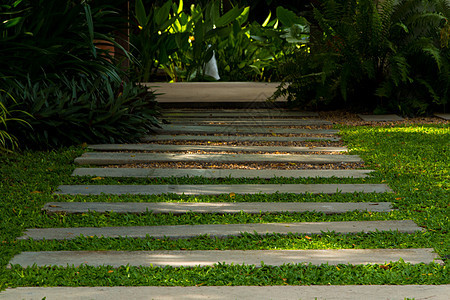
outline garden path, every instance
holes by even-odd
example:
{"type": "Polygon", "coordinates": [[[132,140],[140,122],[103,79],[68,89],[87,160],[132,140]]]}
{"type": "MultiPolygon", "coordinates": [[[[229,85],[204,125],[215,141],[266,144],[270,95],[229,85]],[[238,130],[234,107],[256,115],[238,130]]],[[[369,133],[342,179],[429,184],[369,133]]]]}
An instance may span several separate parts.
{"type": "MultiPolygon", "coordinates": [[[[177,124],[177,131],[163,138],[159,134],[146,138],[142,144],[119,145],[92,145],[91,149],[99,152],[88,152],[75,161],[80,164],[101,165],[106,167],[77,168],[72,176],[153,177],[182,177],[188,175],[199,175],[205,178],[273,178],[277,176],[288,178],[312,178],[314,182],[331,176],[335,179],[349,177],[360,178],[369,177],[371,170],[365,170],[363,162],[359,157],[347,154],[335,131],[317,131],[330,129],[328,122],[316,118],[315,114],[259,108],[235,111],[219,109],[166,109],[164,113],[167,120],[177,124]],[[302,137],[308,137],[308,145],[302,144],[302,137]],[[285,120],[297,120],[286,126],[285,120]],[[277,128],[264,126],[283,126],[282,131],[277,128]],[[239,122],[244,122],[247,127],[240,127],[239,122]],[[202,126],[200,131],[191,130],[202,126]],[[96,160],[85,160],[94,156],[96,160]]],[[[341,203],[303,202],[302,195],[309,193],[329,194],[350,193],[386,193],[393,192],[384,184],[355,184],[343,183],[331,184],[311,183],[313,184],[187,185],[124,185],[60,186],[60,193],[88,196],[98,194],[162,194],[169,193],[193,195],[230,194],[230,202],[218,202],[196,203],[99,203],[93,202],[47,203],[44,210],[48,213],[81,213],[94,210],[104,214],[109,211],[138,214],[144,212],[182,214],[187,212],[200,214],[205,213],[234,214],[239,213],[320,212],[335,214],[358,210],[387,213],[392,210],[390,203],[362,202],[341,203]],[[291,193],[296,195],[296,202],[262,203],[234,202],[236,194],[266,194],[291,193]]],[[[413,264],[420,263],[441,262],[431,249],[416,249],[260,250],[225,250],[107,251],[74,251],[24,252],[15,256],[10,264],[47,266],[52,265],[109,265],[116,267],[128,265],[145,266],[204,266],[224,262],[228,264],[261,264],[277,266],[292,263],[332,264],[381,264],[402,259],[413,264]]],[[[321,234],[332,231],[343,234],[380,231],[397,231],[411,233],[424,230],[410,220],[390,220],[386,221],[301,222],[283,223],[174,225],[166,226],[132,226],[114,227],[29,229],[21,239],[68,239],[81,236],[144,238],[187,238],[204,235],[223,238],[245,234],[298,234],[300,238],[309,238],[306,234],[321,234]]],[[[206,295],[216,288],[222,297],[252,298],[263,290],[264,297],[288,298],[312,291],[314,297],[333,299],[328,286],[316,287],[245,287],[159,288],[154,290],[156,297],[181,299],[206,295]]],[[[348,299],[366,292],[368,298],[389,297],[394,294],[404,297],[442,296],[449,290],[443,286],[434,288],[422,286],[412,288],[385,286],[359,288],[348,286],[339,288],[338,294],[348,299]]],[[[108,299],[119,299],[119,294],[108,294],[113,288],[104,288],[101,293],[93,287],[89,292],[79,290],[84,297],[108,295],[108,299]]],[[[33,293],[32,289],[7,290],[2,296],[11,300],[20,293],[33,293]]],[[[61,288],[44,290],[37,288],[35,295],[57,295],[61,288]]],[[[130,287],[130,296],[141,292],[130,287]]],[[[171,127],[165,125],[163,131],[171,127]]]]}

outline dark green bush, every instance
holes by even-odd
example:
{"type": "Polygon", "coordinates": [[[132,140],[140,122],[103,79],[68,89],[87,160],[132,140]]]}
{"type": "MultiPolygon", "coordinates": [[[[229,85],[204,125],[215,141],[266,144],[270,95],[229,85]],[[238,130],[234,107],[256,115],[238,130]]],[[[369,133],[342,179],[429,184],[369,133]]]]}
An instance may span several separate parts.
{"type": "Polygon", "coordinates": [[[310,45],[299,49],[293,57],[282,67],[280,72],[285,75],[283,84],[276,94],[287,94],[290,100],[301,106],[320,107],[351,107],[356,109],[381,112],[392,111],[410,115],[426,113],[437,108],[443,109],[448,102],[450,79],[450,49],[448,45],[450,6],[449,2],[444,0],[387,0],[378,5],[372,0],[347,0],[341,1],[327,0],[314,10],[316,30],[312,31],[310,45]]]}
{"type": "Polygon", "coordinates": [[[27,127],[16,126],[7,129],[15,134],[22,146],[43,148],[83,142],[114,142],[135,140],[150,130],[152,125],[156,125],[154,95],[128,81],[125,72],[119,67],[120,61],[115,60],[107,50],[101,50],[100,44],[109,44],[121,48],[114,38],[114,31],[123,26],[124,21],[117,10],[109,5],[101,5],[97,2],[71,0],[67,1],[49,0],[7,0],[0,5],[0,69],[0,90],[5,90],[0,95],[0,102],[14,110],[23,110],[31,115],[17,113],[23,119],[33,126],[33,130],[27,127]]]}

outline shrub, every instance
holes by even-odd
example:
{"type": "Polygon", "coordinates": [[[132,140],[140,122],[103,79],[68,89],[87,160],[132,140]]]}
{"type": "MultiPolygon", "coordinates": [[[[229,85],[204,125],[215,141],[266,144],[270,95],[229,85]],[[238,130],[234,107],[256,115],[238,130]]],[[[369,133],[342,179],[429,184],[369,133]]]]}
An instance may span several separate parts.
{"type": "Polygon", "coordinates": [[[327,0],[319,7],[314,9],[315,22],[317,30],[312,35],[310,44],[297,50],[294,56],[279,71],[284,75],[283,82],[275,96],[283,94],[298,105],[318,107],[349,107],[382,112],[388,110],[408,114],[422,114],[439,107],[444,107],[449,100],[450,64],[450,52],[445,40],[449,33],[448,20],[450,16],[450,5],[444,0],[385,0],[378,6],[371,0],[347,0],[343,1],[327,0]]]}
{"type": "Polygon", "coordinates": [[[24,114],[20,117],[33,126],[33,130],[22,126],[15,126],[13,132],[23,145],[42,148],[84,142],[114,142],[135,140],[156,125],[154,95],[130,82],[110,53],[97,47],[96,41],[102,41],[120,47],[113,38],[112,32],[123,22],[117,11],[110,6],[98,5],[91,7],[86,1],[30,0],[7,0],[0,7],[0,13],[9,19],[0,24],[0,76],[9,80],[0,81],[0,88],[6,92],[0,95],[0,102],[11,109],[26,111],[31,115],[24,114]],[[16,99],[17,103],[13,103],[12,98],[16,99]]]}
{"type": "Polygon", "coordinates": [[[220,77],[227,81],[241,81],[270,80],[277,79],[277,67],[280,61],[295,48],[299,39],[306,39],[310,29],[305,19],[286,9],[278,7],[276,11],[277,18],[271,19],[271,13],[262,25],[255,22],[248,22],[251,8],[237,5],[224,12],[222,1],[214,0],[202,5],[198,3],[191,5],[188,9],[183,5],[183,1],[166,0],[160,7],[155,2],[147,9],[142,0],[137,0],[135,6],[135,15],[138,29],[132,37],[132,43],[137,47],[136,56],[141,63],[135,66],[138,80],[147,81],[155,77],[157,69],[164,69],[173,81],[204,81],[215,80],[204,73],[205,65],[215,53],[220,77]]]}

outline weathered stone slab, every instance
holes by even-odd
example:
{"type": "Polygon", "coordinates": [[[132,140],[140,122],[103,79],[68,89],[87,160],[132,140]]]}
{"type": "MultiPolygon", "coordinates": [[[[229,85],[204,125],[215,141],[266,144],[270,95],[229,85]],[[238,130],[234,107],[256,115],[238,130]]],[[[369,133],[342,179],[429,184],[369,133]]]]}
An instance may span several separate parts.
{"type": "Polygon", "coordinates": [[[188,177],[201,176],[207,178],[257,178],[268,179],[278,177],[283,177],[306,178],[312,177],[329,178],[333,177],[340,178],[345,178],[349,177],[356,178],[365,178],[374,170],[282,170],[274,169],[256,170],[234,169],[169,169],[159,168],[155,169],[139,168],[76,168],[71,176],[129,177],[142,177],[149,178],[172,177],[188,177]]]}
{"type": "Polygon", "coordinates": [[[358,163],[363,161],[356,155],[329,155],[325,154],[319,155],[278,154],[186,154],[164,153],[122,153],[100,152],[88,152],[75,159],[75,163],[79,164],[100,165],[109,165],[132,164],[152,162],[203,162],[226,163],[285,163],[289,162],[294,163],[319,164],[348,163],[358,163]]]}
{"type": "MultiPolygon", "coordinates": [[[[174,83],[156,82],[154,83],[144,83],[159,94],[156,100],[160,103],[180,103],[191,102],[195,103],[202,102],[212,103],[233,102],[266,102],[269,97],[273,95],[280,83],[250,82],[178,82],[174,83]]],[[[286,101],[286,99],[280,97],[276,102],[286,101]]]]}
{"type": "Polygon", "coordinates": [[[229,111],[211,110],[209,111],[185,111],[179,112],[163,111],[162,114],[163,117],[177,118],[235,118],[233,119],[242,118],[246,119],[259,118],[291,118],[295,117],[299,118],[308,117],[314,117],[318,114],[308,112],[292,111],[280,111],[276,110],[258,111],[249,110],[247,111],[243,110],[229,111]]]}
{"type": "Polygon", "coordinates": [[[90,227],[26,229],[24,236],[17,239],[54,240],[73,239],[81,235],[114,238],[122,237],[137,238],[144,238],[148,236],[156,238],[162,238],[166,237],[175,239],[196,237],[202,235],[207,235],[220,238],[231,236],[239,236],[244,232],[262,234],[273,234],[271,233],[284,234],[292,233],[299,234],[319,234],[330,231],[346,234],[364,232],[387,231],[398,231],[404,233],[412,233],[424,230],[410,220],[393,220],[391,221],[358,221],[336,222],[318,222],[284,223],[219,224],[201,225],[180,225],[158,226],[137,226],[115,227],[90,227]]]}
{"type": "Polygon", "coordinates": [[[288,128],[277,128],[263,127],[251,126],[253,127],[227,126],[228,125],[222,126],[218,125],[214,126],[205,125],[201,126],[193,125],[179,125],[165,124],[163,125],[159,125],[163,128],[159,129],[159,128],[153,130],[158,134],[313,134],[335,134],[339,132],[339,130],[325,129],[310,129],[288,128]]]}
{"type": "Polygon", "coordinates": [[[322,212],[328,214],[338,214],[357,210],[360,211],[385,212],[392,211],[392,205],[388,202],[346,203],[328,202],[280,202],[276,203],[264,202],[252,202],[238,203],[234,202],[226,203],[222,202],[210,203],[182,203],[164,202],[152,203],[130,202],[51,202],[45,204],[43,209],[48,213],[62,213],[71,214],[86,213],[90,211],[94,211],[100,213],[112,212],[124,214],[126,213],[139,214],[149,212],[156,214],[166,214],[170,213],[175,215],[184,214],[188,212],[201,213],[233,214],[242,212],[251,214],[288,212],[292,213],[307,212],[322,212]]]}
{"type": "Polygon", "coordinates": [[[125,194],[148,195],[174,194],[183,195],[214,195],[234,193],[235,194],[256,194],[263,193],[267,194],[280,193],[287,193],[302,194],[309,193],[316,194],[353,193],[357,192],[370,193],[378,193],[393,192],[386,184],[237,184],[227,185],[223,184],[221,185],[62,185],[58,187],[57,194],[83,195],[93,195],[108,194],[121,195],[125,194]]]}
{"type": "Polygon", "coordinates": [[[303,152],[346,152],[349,150],[345,147],[311,147],[267,146],[228,146],[224,145],[219,146],[199,145],[179,145],[157,144],[101,144],[97,145],[91,145],[87,148],[94,150],[101,151],[168,151],[172,152],[191,151],[197,151],[220,152],[224,151],[235,152],[245,151],[248,152],[288,152],[292,153],[303,152]]]}
{"type": "Polygon", "coordinates": [[[249,119],[218,118],[211,119],[199,118],[178,118],[164,118],[172,124],[181,124],[186,125],[191,124],[216,126],[225,124],[235,126],[313,126],[332,125],[332,122],[318,119],[266,119],[268,118],[260,119],[255,118],[249,119]]]}
{"type": "Polygon", "coordinates": [[[156,251],[57,251],[23,252],[12,259],[10,265],[18,264],[24,267],[30,267],[35,264],[40,267],[47,266],[79,266],[83,265],[96,266],[111,266],[115,268],[126,265],[133,266],[178,267],[212,266],[218,263],[231,264],[240,264],[261,266],[262,261],[265,265],[278,266],[286,264],[301,264],[310,263],[314,265],[327,264],[331,265],[346,264],[381,264],[402,259],[406,262],[413,264],[437,262],[441,262],[431,248],[420,248],[416,249],[350,249],[328,250],[227,250],[220,251],[216,250],[204,250],[180,251],[176,250],[156,251]]]}
{"type": "Polygon", "coordinates": [[[360,114],[358,115],[362,120],[370,122],[383,122],[398,121],[402,121],[405,119],[397,115],[392,114],[384,115],[366,115],[360,114]]]}
{"type": "Polygon", "coordinates": [[[443,113],[438,113],[434,114],[434,115],[445,120],[449,120],[450,122],[450,113],[445,114],[443,113]]]}
{"type": "Polygon", "coordinates": [[[267,300],[271,299],[284,300],[298,299],[300,294],[302,299],[335,300],[372,300],[389,299],[394,300],[419,299],[447,300],[450,293],[450,285],[326,285],[311,285],[309,286],[218,286],[160,287],[148,286],[130,287],[126,286],[106,287],[23,287],[8,289],[0,293],[0,298],[4,300],[15,300],[19,299],[32,300],[37,299],[58,300],[62,299],[69,300],[112,300],[135,299],[146,299],[151,295],[152,299],[164,300],[173,299],[182,300],[203,299],[226,300],[232,299],[251,300],[267,300]]]}
{"type": "Polygon", "coordinates": [[[251,136],[253,135],[245,136],[229,136],[225,135],[219,136],[186,135],[149,135],[142,138],[142,142],[169,141],[208,141],[215,142],[213,141],[226,142],[236,141],[241,142],[292,142],[315,141],[338,141],[342,140],[338,137],[309,136],[251,136]]]}

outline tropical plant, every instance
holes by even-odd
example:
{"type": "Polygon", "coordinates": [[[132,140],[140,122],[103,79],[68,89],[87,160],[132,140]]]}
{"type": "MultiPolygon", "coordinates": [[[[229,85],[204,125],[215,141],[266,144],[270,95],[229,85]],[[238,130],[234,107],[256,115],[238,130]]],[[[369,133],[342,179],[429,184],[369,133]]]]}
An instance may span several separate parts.
{"type": "MultiPolygon", "coordinates": [[[[19,123],[29,125],[27,122],[21,119],[13,117],[11,116],[17,113],[28,114],[22,111],[11,111],[4,105],[2,101],[0,101],[0,152],[10,152],[15,149],[18,145],[18,141],[16,137],[9,133],[8,126],[12,123],[19,123]]],[[[11,98],[11,100],[15,102],[15,99],[10,94],[6,95],[11,98]]],[[[4,89],[0,89],[0,94],[7,93],[4,89]]]]}
{"type": "Polygon", "coordinates": [[[10,109],[25,111],[32,115],[22,114],[21,118],[33,126],[33,130],[19,126],[8,128],[24,145],[42,148],[84,142],[101,142],[135,140],[150,130],[151,126],[156,126],[154,95],[128,81],[125,75],[109,52],[96,47],[96,41],[100,40],[120,47],[111,34],[123,20],[117,16],[117,11],[108,5],[90,6],[86,1],[28,0],[8,0],[0,7],[2,15],[9,19],[0,24],[0,76],[9,79],[0,82],[0,88],[5,91],[0,97],[0,102],[10,109]]]}
{"type": "Polygon", "coordinates": [[[24,115],[20,115],[21,119],[26,119],[32,125],[33,131],[22,126],[11,128],[11,132],[22,140],[27,140],[27,145],[36,148],[86,143],[118,143],[138,140],[142,136],[151,131],[157,122],[155,115],[157,115],[155,98],[154,94],[148,92],[146,88],[127,82],[119,83],[109,80],[105,75],[97,78],[79,78],[75,80],[69,77],[62,76],[56,85],[49,81],[33,82],[17,82],[17,88],[12,91],[21,97],[22,101],[11,107],[17,110],[26,110],[35,118],[28,118],[24,115]],[[58,101],[49,101],[49,99],[58,99],[58,101]]]}
{"type": "Polygon", "coordinates": [[[141,74],[140,80],[148,81],[158,68],[163,68],[173,81],[195,81],[214,80],[205,74],[205,66],[214,54],[217,59],[218,69],[223,80],[269,80],[276,77],[276,67],[279,60],[292,51],[298,44],[306,41],[309,28],[305,19],[298,16],[291,11],[281,7],[277,8],[277,19],[271,20],[271,13],[261,26],[256,22],[248,23],[248,18],[250,14],[250,7],[235,6],[224,13],[222,0],[209,1],[203,8],[200,4],[191,5],[188,10],[184,6],[182,0],[177,3],[171,0],[166,1],[160,8],[154,4],[148,14],[141,0],[136,0],[136,17],[140,30],[134,43],[140,51],[138,56],[142,62],[142,69],[137,72],[141,74]]]}
{"type": "Polygon", "coordinates": [[[441,46],[441,36],[445,36],[449,5],[445,0],[387,0],[377,4],[370,0],[347,0],[343,1],[327,0],[314,10],[315,22],[320,30],[316,31],[307,47],[300,48],[291,60],[283,66],[281,72],[285,74],[284,82],[274,97],[284,93],[299,105],[320,106],[343,106],[364,108],[368,110],[387,110],[398,111],[405,114],[420,114],[439,105],[445,105],[449,98],[449,49],[441,46]]]}

